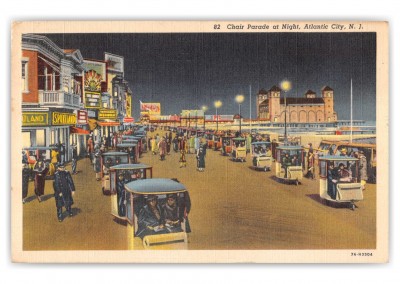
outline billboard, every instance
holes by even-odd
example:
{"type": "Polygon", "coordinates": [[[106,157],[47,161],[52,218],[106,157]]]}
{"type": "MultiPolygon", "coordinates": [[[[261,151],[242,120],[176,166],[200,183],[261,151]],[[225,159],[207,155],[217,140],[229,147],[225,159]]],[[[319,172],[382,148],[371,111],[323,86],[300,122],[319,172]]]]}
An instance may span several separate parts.
{"type": "Polygon", "coordinates": [[[107,70],[123,73],[124,71],[124,58],[121,56],[116,55],[109,53],[105,53],[105,55],[104,57],[107,64],[107,70]]]}
{"type": "Polygon", "coordinates": [[[131,117],[132,115],[131,99],[131,97],[129,94],[126,98],[126,103],[125,101],[126,107],[126,117],[131,117]]]}
{"type": "Polygon", "coordinates": [[[77,124],[81,125],[85,125],[88,124],[88,112],[85,110],[78,110],[77,113],[77,124]]]}
{"type": "Polygon", "coordinates": [[[84,60],[85,73],[84,74],[84,104],[85,108],[101,108],[101,88],[102,82],[106,81],[106,62],[101,62],[86,60],[84,60]]]}
{"type": "Polygon", "coordinates": [[[52,125],[76,125],[77,119],[77,118],[76,114],[70,113],[53,112],[52,115],[52,125]]]}
{"type": "Polygon", "coordinates": [[[161,113],[161,108],[160,103],[146,103],[140,102],[140,108],[141,112],[146,112],[150,115],[160,115],[161,113]]]}
{"type": "Polygon", "coordinates": [[[117,118],[117,111],[113,109],[100,109],[98,113],[98,120],[116,120],[117,118]]]}
{"type": "Polygon", "coordinates": [[[44,126],[49,124],[48,113],[42,112],[23,112],[22,115],[22,126],[44,126]]]}
{"type": "Polygon", "coordinates": [[[85,91],[84,100],[84,101],[85,108],[100,108],[101,106],[101,93],[99,92],[93,92],[85,91]]]}
{"type": "Polygon", "coordinates": [[[106,64],[105,62],[101,62],[84,60],[85,75],[84,82],[84,87],[85,91],[100,92],[101,92],[101,83],[106,81],[106,64]]]}
{"type": "Polygon", "coordinates": [[[182,110],[181,114],[181,118],[185,118],[183,119],[190,118],[203,117],[204,115],[204,111],[202,110],[182,110]]]}
{"type": "Polygon", "coordinates": [[[150,121],[171,122],[178,122],[180,121],[180,117],[176,115],[153,115],[149,116],[149,118],[150,121]]]}
{"type": "Polygon", "coordinates": [[[232,121],[234,120],[233,115],[206,115],[205,117],[206,121],[215,121],[213,122],[217,121],[217,117],[218,117],[218,121],[226,121],[224,122],[232,121]]]}

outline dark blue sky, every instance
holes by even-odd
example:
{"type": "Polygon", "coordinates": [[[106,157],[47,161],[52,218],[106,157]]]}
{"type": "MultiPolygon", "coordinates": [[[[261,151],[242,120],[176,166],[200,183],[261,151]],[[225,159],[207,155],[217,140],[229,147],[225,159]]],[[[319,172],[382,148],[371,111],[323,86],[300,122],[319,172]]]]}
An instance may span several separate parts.
{"type": "Polygon", "coordinates": [[[236,94],[243,93],[246,97],[242,107],[242,115],[249,118],[249,86],[252,85],[252,117],[256,118],[255,101],[257,91],[262,88],[268,89],[285,78],[292,82],[292,90],[288,92],[288,96],[301,98],[308,89],[315,91],[320,97],[322,87],[328,85],[334,89],[335,109],[340,120],[350,118],[350,79],[353,78],[354,119],[376,120],[376,33],[368,33],[229,33],[213,34],[209,33],[175,34],[46,34],[49,38],[62,48],[67,49],[71,48],[80,50],[84,58],[103,59],[105,51],[123,56],[125,60],[125,78],[129,83],[133,93],[133,114],[136,119],[139,115],[139,100],[146,102],[161,102],[162,114],[180,113],[181,109],[196,109],[208,104],[210,114],[216,112],[212,102],[218,99],[224,103],[218,113],[223,114],[238,113],[238,106],[234,99],[236,94]]]}

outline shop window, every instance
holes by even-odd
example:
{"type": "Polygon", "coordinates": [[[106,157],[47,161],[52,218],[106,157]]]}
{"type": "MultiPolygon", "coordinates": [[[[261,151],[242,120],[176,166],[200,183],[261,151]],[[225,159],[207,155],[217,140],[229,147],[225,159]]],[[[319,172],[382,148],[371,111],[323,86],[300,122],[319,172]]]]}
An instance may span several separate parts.
{"type": "Polygon", "coordinates": [[[54,71],[52,73],[52,87],[51,88],[53,91],[56,90],[56,75],[54,71]]]}
{"type": "Polygon", "coordinates": [[[45,135],[45,130],[43,129],[40,129],[36,130],[36,145],[39,146],[46,146],[45,135]]]}
{"type": "Polygon", "coordinates": [[[28,61],[22,61],[22,68],[21,72],[22,82],[22,88],[23,92],[27,92],[29,91],[28,80],[28,61]]]}
{"type": "Polygon", "coordinates": [[[30,147],[31,145],[31,132],[29,131],[25,131],[27,132],[22,132],[22,146],[25,147],[30,147]]]}

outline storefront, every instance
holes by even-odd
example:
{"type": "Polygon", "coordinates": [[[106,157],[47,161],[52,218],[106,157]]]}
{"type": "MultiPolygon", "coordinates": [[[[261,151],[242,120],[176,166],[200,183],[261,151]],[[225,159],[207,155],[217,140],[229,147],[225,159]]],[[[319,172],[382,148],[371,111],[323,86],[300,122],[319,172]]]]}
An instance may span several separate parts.
{"type": "Polygon", "coordinates": [[[52,122],[51,139],[55,142],[51,144],[65,144],[65,156],[68,163],[72,158],[72,154],[71,143],[72,139],[71,137],[70,126],[76,125],[77,119],[76,114],[69,112],[54,111],[52,114],[52,122]]]}
{"type": "MultiPolygon", "coordinates": [[[[49,118],[49,113],[46,111],[22,111],[22,148],[40,146],[50,146],[51,142],[50,136],[51,130],[49,118]]],[[[46,154],[46,159],[50,158],[48,154],[46,154]]]]}
{"type": "Polygon", "coordinates": [[[88,119],[88,112],[85,110],[78,110],[77,112],[76,110],[77,116],[77,122],[75,126],[71,126],[70,129],[70,144],[73,144],[77,146],[77,152],[78,156],[84,156],[86,153],[86,147],[88,134],[89,136],[91,132],[89,128],[88,119]]]}
{"type": "Polygon", "coordinates": [[[103,137],[112,137],[113,133],[118,131],[121,124],[117,119],[117,111],[113,109],[100,109],[98,112],[98,120],[97,124],[100,128],[100,135],[103,137]]]}
{"type": "MultiPolygon", "coordinates": [[[[41,107],[40,111],[22,111],[22,146],[27,147],[42,146],[49,147],[50,145],[61,144],[65,143],[66,155],[66,160],[69,161],[71,153],[70,146],[70,126],[76,124],[76,114],[66,112],[45,110],[41,107]]],[[[46,159],[50,159],[50,156],[46,154],[46,159]]]]}

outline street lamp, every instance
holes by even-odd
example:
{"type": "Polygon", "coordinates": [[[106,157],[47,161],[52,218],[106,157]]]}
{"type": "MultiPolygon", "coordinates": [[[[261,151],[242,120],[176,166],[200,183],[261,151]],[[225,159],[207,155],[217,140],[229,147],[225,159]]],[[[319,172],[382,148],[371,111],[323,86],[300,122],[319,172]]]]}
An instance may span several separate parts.
{"type": "Polygon", "coordinates": [[[244,95],[243,95],[240,94],[235,97],[235,101],[239,104],[239,132],[241,135],[241,105],[243,102],[245,98],[244,95]]]}
{"type": "Polygon", "coordinates": [[[203,114],[203,126],[205,132],[205,114],[208,109],[209,108],[205,105],[202,106],[203,114]]]}
{"type": "Polygon", "coordinates": [[[197,108],[195,111],[195,123],[196,137],[197,135],[197,114],[198,116],[197,112],[197,108]]]}
{"type": "Polygon", "coordinates": [[[287,120],[287,107],[286,98],[286,94],[291,88],[291,82],[287,80],[283,80],[280,85],[282,90],[284,91],[284,95],[285,111],[285,121],[284,119],[285,124],[284,133],[284,143],[287,144],[287,128],[286,124],[287,120]]]}
{"type": "Polygon", "coordinates": [[[218,100],[214,102],[214,106],[216,109],[216,116],[217,122],[216,120],[217,124],[216,131],[218,131],[218,107],[219,109],[222,105],[222,101],[218,100]]]}

